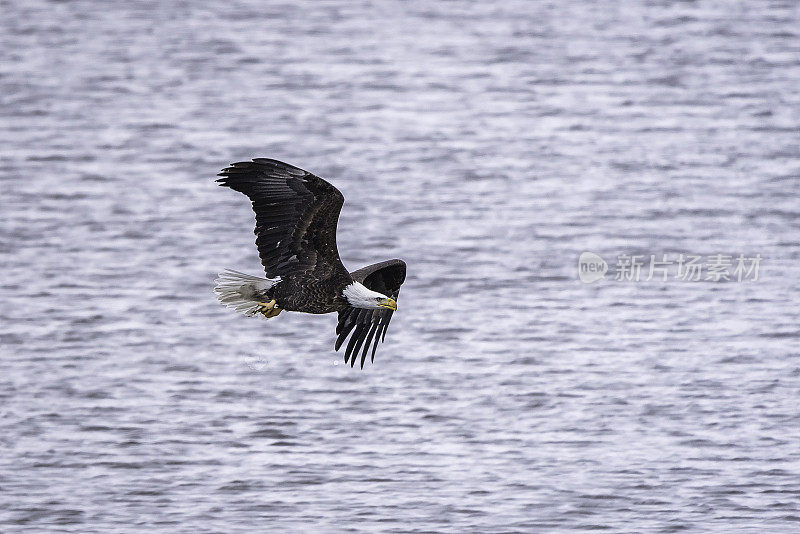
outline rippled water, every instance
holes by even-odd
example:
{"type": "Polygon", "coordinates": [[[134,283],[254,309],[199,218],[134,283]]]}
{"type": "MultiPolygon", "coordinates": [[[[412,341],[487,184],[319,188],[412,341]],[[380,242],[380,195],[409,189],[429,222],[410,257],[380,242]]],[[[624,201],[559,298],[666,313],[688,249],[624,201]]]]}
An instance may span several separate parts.
{"type": "Polygon", "coordinates": [[[0,282],[0,530],[7,532],[247,532],[251,531],[522,532],[592,530],[651,532],[793,532],[800,528],[800,246],[800,8],[798,2],[429,2],[44,2],[0,1],[0,157],[2,278],[0,282]],[[247,199],[213,184],[214,173],[230,162],[259,156],[283,159],[330,179],[347,198],[340,222],[339,249],[348,268],[400,256],[410,265],[397,313],[374,363],[361,371],[343,366],[333,349],[335,317],[288,314],[267,322],[235,316],[216,302],[211,291],[215,274],[224,267],[259,273],[247,199]],[[762,255],[758,279],[739,282],[615,281],[617,255],[762,255]],[[575,267],[582,251],[594,251],[612,264],[604,282],[581,284],[575,267]]]}

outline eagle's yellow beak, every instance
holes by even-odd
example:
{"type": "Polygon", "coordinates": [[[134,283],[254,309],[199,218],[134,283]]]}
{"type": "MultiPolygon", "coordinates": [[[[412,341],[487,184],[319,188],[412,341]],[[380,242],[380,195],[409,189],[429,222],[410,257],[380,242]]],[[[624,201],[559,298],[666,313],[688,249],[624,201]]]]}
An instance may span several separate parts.
{"type": "Polygon", "coordinates": [[[382,301],[379,301],[378,306],[382,308],[386,308],[395,311],[397,310],[397,304],[395,300],[391,298],[388,298],[382,301]]]}

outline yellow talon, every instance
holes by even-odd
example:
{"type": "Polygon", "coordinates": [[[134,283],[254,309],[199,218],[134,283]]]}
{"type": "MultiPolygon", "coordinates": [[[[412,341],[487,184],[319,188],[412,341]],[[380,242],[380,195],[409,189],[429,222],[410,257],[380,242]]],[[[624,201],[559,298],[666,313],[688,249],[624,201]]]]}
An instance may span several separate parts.
{"type": "Polygon", "coordinates": [[[255,302],[260,307],[257,311],[263,314],[267,318],[276,317],[282,310],[279,308],[275,299],[274,299],[269,302],[255,302]]]}

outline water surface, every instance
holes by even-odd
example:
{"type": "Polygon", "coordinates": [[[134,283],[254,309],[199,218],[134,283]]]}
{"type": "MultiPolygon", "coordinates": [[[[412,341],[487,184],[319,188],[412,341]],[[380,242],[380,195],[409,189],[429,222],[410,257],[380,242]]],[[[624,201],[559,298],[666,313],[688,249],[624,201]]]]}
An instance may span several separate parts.
{"type": "Polygon", "coordinates": [[[391,2],[32,2],[0,2],[0,187],[2,191],[0,313],[0,530],[7,532],[559,532],[589,530],[652,532],[792,532],[800,520],[800,329],[797,322],[800,213],[800,13],[796,2],[391,2]],[[261,156],[283,159],[330,179],[347,197],[339,226],[339,249],[348,268],[400,256],[410,265],[396,315],[373,365],[351,370],[333,350],[335,317],[285,314],[268,322],[239,317],[217,304],[211,291],[216,272],[227,267],[258,274],[249,203],[239,194],[214,186],[213,175],[230,162],[261,156]],[[676,255],[761,254],[760,279],[738,282],[614,281],[617,255],[676,255]],[[588,285],[577,280],[577,258],[591,250],[612,263],[607,280],[588,285]]]}

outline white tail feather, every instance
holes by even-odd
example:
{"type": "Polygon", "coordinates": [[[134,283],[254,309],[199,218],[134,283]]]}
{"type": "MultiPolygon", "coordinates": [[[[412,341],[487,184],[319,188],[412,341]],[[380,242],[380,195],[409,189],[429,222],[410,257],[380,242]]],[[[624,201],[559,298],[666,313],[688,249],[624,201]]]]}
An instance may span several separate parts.
{"type": "Polygon", "coordinates": [[[249,317],[256,315],[259,307],[258,303],[268,299],[266,292],[282,280],[279,276],[274,279],[261,278],[243,273],[226,268],[215,281],[215,292],[219,301],[225,305],[249,317]]]}

